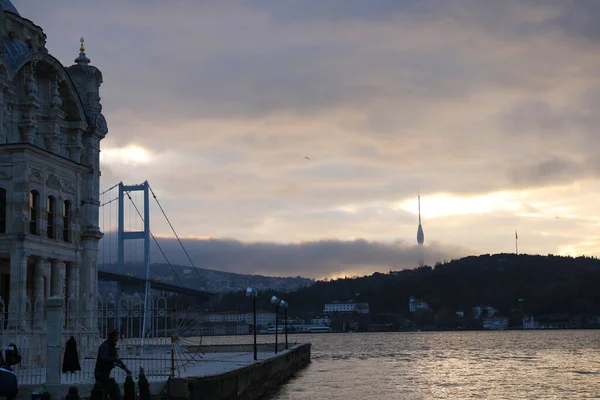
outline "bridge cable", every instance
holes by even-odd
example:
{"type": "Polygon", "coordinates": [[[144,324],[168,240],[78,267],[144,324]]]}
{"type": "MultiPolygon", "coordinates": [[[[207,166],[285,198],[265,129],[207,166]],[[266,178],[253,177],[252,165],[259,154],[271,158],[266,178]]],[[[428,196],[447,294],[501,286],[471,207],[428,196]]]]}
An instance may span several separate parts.
{"type": "MultiPolygon", "coordinates": [[[[169,261],[164,251],[163,251],[156,238],[151,231],[149,232],[157,246],[160,251],[165,259],[171,270],[177,279],[180,284],[183,284],[180,279],[180,278],[176,272],[172,265],[169,261]]],[[[129,192],[125,192],[135,209],[143,223],[144,219],[141,213],[132,199],[129,192]]]]}
{"type": "Polygon", "coordinates": [[[148,183],[148,187],[159,207],[169,225],[182,248],[189,261],[197,275],[200,280],[201,281],[202,281],[202,277],[199,272],[188,253],[170,221],[161,205],[152,189],[150,185],[148,183]]]}
{"type": "Polygon", "coordinates": [[[107,189],[104,191],[100,193],[100,197],[101,196],[106,193],[119,186],[120,183],[123,183],[121,182],[118,183],[116,184],[108,189],[107,189]]]}
{"type": "Polygon", "coordinates": [[[106,205],[110,204],[115,201],[118,200],[118,197],[115,198],[109,201],[107,201],[99,205],[101,206],[98,207],[102,207],[106,205]]]}
{"type": "Polygon", "coordinates": [[[108,242],[109,256],[108,254],[109,260],[110,271],[113,271],[113,269],[117,269],[113,266],[112,251],[112,246],[113,234],[112,229],[113,231],[112,220],[112,210],[113,206],[111,204],[113,200],[109,203],[109,228],[108,232],[109,232],[108,242]]]}

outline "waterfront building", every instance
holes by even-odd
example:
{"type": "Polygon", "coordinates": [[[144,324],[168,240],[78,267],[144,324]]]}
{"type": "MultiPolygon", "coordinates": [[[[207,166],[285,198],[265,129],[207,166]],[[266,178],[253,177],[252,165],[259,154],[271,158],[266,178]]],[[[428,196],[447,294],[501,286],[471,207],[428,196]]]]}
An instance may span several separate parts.
{"type": "Polygon", "coordinates": [[[488,318],[483,318],[482,321],[482,326],[484,329],[501,330],[508,328],[509,318],[501,317],[490,317],[488,318]]]}
{"type": "MultiPolygon", "coordinates": [[[[242,322],[253,325],[254,321],[254,317],[252,312],[220,312],[216,313],[212,313],[202,314],[198,317],[200,322],[242,322]]],[[[256,314],[256,322],[258,327],[264,327],[276,324],[276,314],[273,312],[258,310],[256,314]]],[[[281,318],[279,323],[283,323],[283,318],[281,318]]]]}
{"type": "Polygon", "coordinates": [[[494,307],[490,306],[484,306],[480,305],[478,306],[472,307],[472,312],[474,320],[475,319],[479,319],[482,317],[490,317],[494,316],[497,310],[494,307]]]}
{"type": "Polygon", "coordinates": [[[429,307],[428,303],[424,300],[420,299],[416,299],[412,296],[410,296],[409,299],[409,312],[415,312],[418,310],[427,310],[430,308],[429,307]]]}
{"type": "Polygon", "coordinates": [[[100,142],[108,131],[100,102],[99,89],[103,79],[101,71],[89,63],[82,38],[79,53],[72,66],[65,67],[46,50],[46,36],[41,27],[23,17],[9,0],[0,0],[0,108],[0,257],[0,296],[9,310],[9,326],[21,325],[26,321],[41,321],[45,298],[59,296],[79,304],[82,299],[95,296],[97,292],[97,259],[98,243],[102,236],[99,226],[99,217],[100,142]],[[39,314],[36,318],[25,318],[33,313],[39,314]]]}
{"type": "Polygon", "coordinates": [[[346,302],[337,302],[329,303],[324,305],[324,314],[341,313],[349,313],[356,312],[362,314],[369,314],[369,304],[360,302],[348,301],[346,302]]]}
{"type": "Polygon", "coordinates": [[[237,322],[223,321],[221,322],[203,322],[198,325],[198,333],[204,336],[225,335],[245,335],[250,333],[250,324],[243,322],[237,322]]]}
{"type": "Polygon", "coordinates": [[[539,322],[534,320],[533,316],[526,316],[522,318],[522,328],[525,329],[538,329],[539,327],[539,322]]]}
{"type": "Polygon", "coordinates": [[[325,326],[329,326],[331,325],[331,321],[330,318],[326,317],[319,317],[311,319],[311,323],[312,325],[325,326]]]}

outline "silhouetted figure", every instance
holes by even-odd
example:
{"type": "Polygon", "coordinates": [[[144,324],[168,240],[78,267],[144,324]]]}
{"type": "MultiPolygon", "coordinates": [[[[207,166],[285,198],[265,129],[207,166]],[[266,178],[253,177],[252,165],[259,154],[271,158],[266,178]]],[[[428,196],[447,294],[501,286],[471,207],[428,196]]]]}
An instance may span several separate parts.
{"type": "Polygon", "coordinates": [[[105,400],[105,392],[103,387],[101,383],[97,381],[94,385],[92,390],[90,399],[93,400],[105,400]]]}
{"type": "Polygon", "coordinates": [[[125,365],[119,357],[116,346],[119,338],[119,332],[115,330],[110,333],[108,339],[103,342],[99,348],[95,369],[95,380],[101,384],[112,400],[122,400],[120,388],[114,379],[110,377],[110,373],[115,366],[119,367],[131,376],[131,372],[125,365]]]}
{"type": "Polygon", "coordinates": [[[136,389],[135,384],[131,375],[127,375],[124,385],[124,400],[136,400],[136,389]]]}
{"type": "Polygon", "coordinates": [[[67,342],[66,342],[62,368],[62,373],[73,373],[77,371],[81,371],[78,352],[77,347],[77,343],[74,337],[72,335],[67,342]]]}
{"type": "Polygon", "coordinates": [[[12,368],[12,366],[19,364],[22,359],[16,345],[11,343],[5,349],[4,358],[0,352],[0,397],[4,397],[8,400],[12,400],[18,395],[18,382],[17,377],[12,368]]]}
{"type": "Polygon", "coordinates": [[[74,387],[70,387],[68,393],[65,398],[65,400],[80,400],[80,398],[77,387],[73,386],[74,387]]]}
{"type": "Polygon", "coordinates": [[[5,349],[5,353],[4,357],[5,363],[7,366],[11,366],[11,367],[20,363],[22,359],[17,347],[15,344],[11,343],[5,349]]]}
{"type": "Polygon", "coordinates": [[[149,387],[149,383],[145,375],[144,370],[143,368],[140,368],[139,378],[138,380],[139,396],[139,400],[151,400],[151,396],[149,387]]]}

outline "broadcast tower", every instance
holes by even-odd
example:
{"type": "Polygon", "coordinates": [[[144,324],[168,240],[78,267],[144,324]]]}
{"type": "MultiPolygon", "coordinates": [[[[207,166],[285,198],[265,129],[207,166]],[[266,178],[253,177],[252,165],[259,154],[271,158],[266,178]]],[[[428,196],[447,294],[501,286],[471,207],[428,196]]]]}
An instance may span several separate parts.
{"type": "Polygon", "coordinates": [[[424,234],[423,229],[421,223],[420,199],[420,192],[418,195],[418,219],[419,225],[418,223],[417,237],[417,241],[420,252],[419,266],[422,267],[424,264],[424,250],[423,246],[424,242],[424,234]]]}

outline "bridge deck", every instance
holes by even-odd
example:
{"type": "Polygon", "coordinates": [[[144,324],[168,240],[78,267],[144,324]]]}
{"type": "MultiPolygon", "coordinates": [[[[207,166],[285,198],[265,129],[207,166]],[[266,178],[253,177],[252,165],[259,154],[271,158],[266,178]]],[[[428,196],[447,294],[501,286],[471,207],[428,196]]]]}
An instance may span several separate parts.
{"type": "MultiPolygon", "coordinates": [[[[216,293],[215,293],[188,288],[163,282],[150,279],[150,284],[152,289],[192,296],[205,298],[208,297],[216,296],[216,293]]],[[[134,284],[145,285],[145,279],[138,277],[125,275],[104,271],[98,271],[98,279],[102,281],[108,281],[117,282],[121,284],[134,284]]]]}

